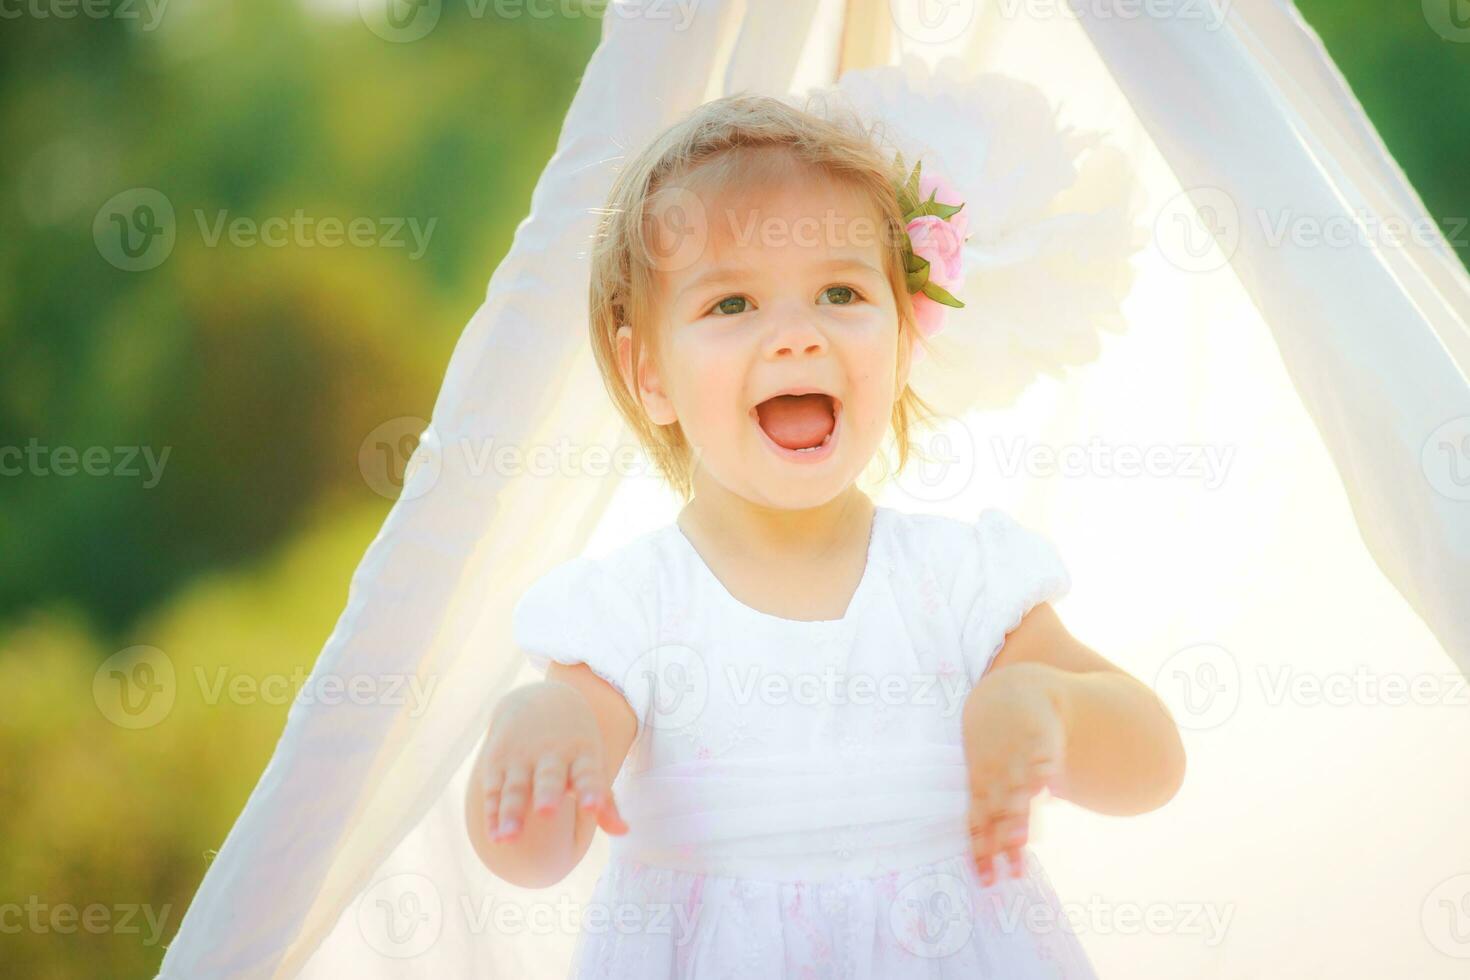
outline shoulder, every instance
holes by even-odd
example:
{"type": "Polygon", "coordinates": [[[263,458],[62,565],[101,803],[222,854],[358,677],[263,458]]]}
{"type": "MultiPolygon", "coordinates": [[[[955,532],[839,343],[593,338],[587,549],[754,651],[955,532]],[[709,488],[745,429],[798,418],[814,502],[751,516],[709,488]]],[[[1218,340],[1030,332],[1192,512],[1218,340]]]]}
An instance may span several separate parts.
{"type": "Polygon", "coordinates": [[[569,601],[575,600],[595,607],[609,603],[635,604],[652,591],[665,558],[667,529],[660,528],[644,532],[600,555],[580,555],[551,566],[529,585],[516,605],[516,616],[545,609],[552,610],[569,601]]]}
{"type": "Polygon", "coordinates": [[[940,514],[903,511],[888,507],[880,507],[890,527],[890,546],[904,558],[911,561],[916,560],[934,567],[936,560],[955,554],[963,547],[970,533],[969,526],[965,521],[940,514]]]}
{"type": "Polygon", "coordinates": [[[903,566],[903,577],[912,582],[926,613],[933,614],[947,606],[970,681],[977,684],[1003,646],[1006,634],[1016,629],[1027,613],[1039,603],[1059,601],[1070,589],[1070,575],[1049,535],[997,507],[984,507],[970,518],[928,513],[911,513],[888,509],[890,549],[903,566]]]}
{"type": "Polygon", "coordinates": [[[1002,569],[1006,564],[1056,555],[1056,548],[1047,534],[1020,521],[1000,507],[985,507],[972,519],[932,513],[907,512],[886,508],[892,529],[892,545],[908,561],[923,564],[948,578],[968,572],[973,575],[1002,569]]]}
{"type": "Polygon", "coordinates": [[[660,555],[666,537],[658,530],[639,535],[600,556],[581,555],[552,566],[532,582],[515,603],[512,613],[512,637],[533,668],[545,672],[551,662],[569,665],[583,664],[626,699],[641,731],[650,703],[647,683],[638,682],[642,660],[654,648],[658,631],[660,555]]]}
{"type": "Polygon", "coordinates": [[[1060,600],[1071,588],[1070,574],[1050,536],[998,507],[985,507],[970,519],[937,514],[892,512],[892,545],[912,575],[927,581],[948,598],[950,607],[971,626],[994,623],[1012,628],[1024,612],[1041,601],[1060,600]]]}

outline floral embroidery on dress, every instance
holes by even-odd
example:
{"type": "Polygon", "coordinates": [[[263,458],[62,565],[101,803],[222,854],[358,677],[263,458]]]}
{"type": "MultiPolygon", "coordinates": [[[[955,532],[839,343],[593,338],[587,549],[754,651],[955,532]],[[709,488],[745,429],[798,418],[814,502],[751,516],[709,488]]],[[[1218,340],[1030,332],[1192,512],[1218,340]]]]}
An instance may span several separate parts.
{"type": "Polygon", "coordinates": [[[926,566],[919,579],[917,593],[921,603],[921,607],[926,617],[932,617],[938,614],[945,604],[945,600],[931,567],[926,566]]]}

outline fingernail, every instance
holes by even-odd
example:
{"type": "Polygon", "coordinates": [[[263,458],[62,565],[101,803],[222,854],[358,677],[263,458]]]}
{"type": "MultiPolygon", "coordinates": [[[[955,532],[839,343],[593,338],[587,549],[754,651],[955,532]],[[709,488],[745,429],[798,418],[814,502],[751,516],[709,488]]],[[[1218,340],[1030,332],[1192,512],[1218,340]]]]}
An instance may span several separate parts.
{"type": "Polygon", "coordinates": [[[583,794],[581,798],[581,805],[585,808],[593,808],[597,806],[600,800],[600,794],[590,791],[583,794]]]}
{"type": "Polygon", "coordinates": [[[520,829],[520,821],[515,818],[507,818],[501,821],[499,829],[499,835],[503,837],[513,834],[520,829]]]}

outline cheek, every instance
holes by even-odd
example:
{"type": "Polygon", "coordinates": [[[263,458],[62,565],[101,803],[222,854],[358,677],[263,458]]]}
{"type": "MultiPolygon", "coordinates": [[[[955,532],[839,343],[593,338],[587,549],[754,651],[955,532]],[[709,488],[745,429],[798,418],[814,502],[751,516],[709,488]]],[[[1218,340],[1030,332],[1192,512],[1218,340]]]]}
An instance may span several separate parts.
{"type": "Polygon", "coordinates": [[[740,411],[743,395],[743,380],[739,368],[744,362],[735,349],[712,338],[691,338],[676,353],[679,383],[675,399],[677,408],[688,429],[696,429],[709,433],[732,430],[741,422],[740,411]]]}
{"type": "Polygon", "coordinates": [[[853,379],[864,404],[864,415],[886,420],[897,396],[898,340],[896,322],[875,324],[873,329],[854,335],[850,349],[849,376],[853,379]]]}

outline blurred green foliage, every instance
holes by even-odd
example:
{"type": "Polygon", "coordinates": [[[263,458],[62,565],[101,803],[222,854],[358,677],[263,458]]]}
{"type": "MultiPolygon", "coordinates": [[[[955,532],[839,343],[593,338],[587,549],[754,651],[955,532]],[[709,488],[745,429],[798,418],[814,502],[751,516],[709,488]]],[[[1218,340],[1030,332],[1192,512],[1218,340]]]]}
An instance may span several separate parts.
{"type": "Polygon", "coordinates": [[[196,574],[255,555],[297,530],[304,509],[328,493],[363,499],[356,447],[382,421],[405,415],[427,417],[452,344],[519,221],[601,25],[590,18],[454,20],[452,4],[433,34],[415,43],[391,44],[366,29],[353,2],[328,16],[297,0],[173,0],[152,32],[118,19],[5,20],[0,129],[16,179],[3,203],[6,227],[24,230],[0,242],[4,331],[0,336],[0,445],[171,448],[164,479],[147,489],[140,478],[11,480],[0,486],[0,616],[56,597],[75,600],[106,630],[115,630],[196,574]],[[105,262],[92,238],[93,215],[113,195],[138,186],[161,191],[176,211],[177,240],[171,255],[155,269],[128,273],[105,262]],[[432,229],[419,259],[406,228],[395,235],[409,247],[301,244],[237,246],[213,233],[221,220],[289,218],[369,219],[387,236],[398,221],[432,229]]]}
{"type": "MultiPolygon", "coordinates": [[[[147,447],[166,469],[153,486],[140,458],[138,476],[0,476],[0,684],[12,692],[0,717],[0,902],[151,907],[166,940],[269,757],[288,708],[280,697],[212,697],[217,679],[291,677],[310,667],[344,604],[349,577],[389,506],[358,467],[358,449],[379,424],[407,416],[427,419],[452,346],[521,219],[602,25],[596,16],[481,18],[452,3],[427,38],[393,44],[367,29],[352,0],[172,0],[153,29],[136,20],[21,16],[0,23],[0,139],[7,161],[0,242],[0,446],[147,447]],[[435,221],[428,249],[303,245],[238,247],[209,233],[217,219],[290,217],[435,221]],[[93,218],[106,200],[137,186],[160,191],[175,209],[177,240],[167,259],[148,271],[124,272],[105,259],[93,237],[93,218]],[[175,670],[177,698],[165,719],[138,731],[112,723],[92,695],[99,664],[134,643],[162,650],[175,670]]],[[[1470,128],[1454,107],[1470,104],[1470,44],[1449,42],[1429,28],[1419,4],[1302,0],[1299,7],[1318,30],[1431,212],[1446,221],[1470,213],[1470,128]]],[[[4,937],[0,974],[27,978],[151,977],[163,952],[141,916],[134,932],[29,927],[4,937]]]]}
{"type": "Polygon", "coordinates": [[[366,28],[354,0],[171,0],[153,30],[134,20],[21,16],[0,21],[0,141],[8,161],[0,235],[0,446],[145,447],[164,468],[151,484],[142,452],[131,461],[139,475],[61,476],[56,456],[40,456],[48,475],[0,476],[0,682],[12,692],[0,717],[0,903],[40,901],[39,922],[0,939],[0,977],[151,977],[201,877],[269,758],[289,704],[263,689],[243,699],[217,696],[217,678],[301,681],[343,608],[350,576],[390,505],[359,467],[359,448],[378,425],[402,417],[428,418],[453,345],[520,222],[602,25],[595,17],[480,19],[451,4],[428,38],[393,44],[366,28]],[[421,257],[409,247],[235,244],[211,235],[219,218],[292,219],[298,210],[313,219],[435,222],[421,257]],[[113,725],[93,702],[93,674],[112,653],[136,643],[163,650],[175,669],[177,700],[165,719],[141,731],[113,725]],[[175,247],[157,268],[127,272],[107,262],[93,239],[93,217],[112,196],[138,186],[163,193],[176,213],[175,247]],[[162,939],[150,942],[146,917],[96,935],[48,909],[105,905],[120,926],[123,906],[143,904],[162,920],[162,939]]]}
{"type": "Polygon", "coordinates": [[[1470,260],[1470,185],[1466,180],[1470,149],[1470,125],[1463,107],[1470,106],[1470,8],[1461,0],[1426,0],[1404,3],[1376,3],[1369,0],[1297,0],[1297,8],[1320,38],[1398,164],[1467,266],[1470,260]],[[1434,30],[1435,25],[1457,26],[1455,41],[1434,30]],[[1431,17],[1431,7],[1453,12],[1431,17]]]}

